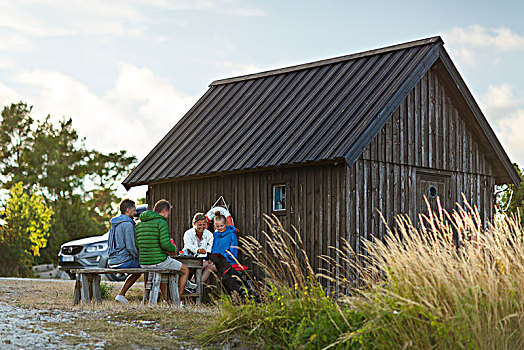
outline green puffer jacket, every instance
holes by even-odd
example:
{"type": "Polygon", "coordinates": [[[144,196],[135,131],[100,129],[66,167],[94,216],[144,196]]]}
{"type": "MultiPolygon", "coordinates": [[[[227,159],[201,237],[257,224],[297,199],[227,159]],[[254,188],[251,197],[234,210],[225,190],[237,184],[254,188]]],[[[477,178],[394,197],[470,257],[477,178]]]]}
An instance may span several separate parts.
{"type": "Polygon", "coordinates": [[[139,251],[139,261],[140,265],[151,265],[163,262],[167,257],[167,251],[172,252],[176,252],[176,247],[170,241],[169,228],[167,219],[155,212],[151,211],[146,211],[139,215],[141,222],[136,225],[135,230],[135,237],[136,245],[139,251]]]}

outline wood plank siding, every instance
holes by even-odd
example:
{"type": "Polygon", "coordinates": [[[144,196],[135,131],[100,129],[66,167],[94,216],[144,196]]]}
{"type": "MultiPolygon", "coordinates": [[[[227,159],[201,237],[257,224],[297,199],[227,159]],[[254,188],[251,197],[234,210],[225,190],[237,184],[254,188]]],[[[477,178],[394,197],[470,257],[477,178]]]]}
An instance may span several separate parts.
{"type": "MultiPolygon", "coordinates": [[[[481,148],[468,128],[467,121],[468,115],[461,110],[458,103],[450,95],[448,86],[439,76],[437,67],[433,67],[426,73],[393,114],[390,119],[353,166],[347,168],[349,216],[357,222],[348,229],[352,236],[367,238],[371,235],[381,238],[385,232],[385,227],[382,223],[378,211],[382,212],[388,223],[392,224],[396,215],[402,213],[408,214],[413,221],[420,211],[428,212],[423,204],[422,194],[427,194],[424,188],[418,188],[428,183],[428,178],[442,179],[443,184],[448,187],[445,193],[439,195],[444,207],[449,210],[454,208],[456,203],[464,204],[460,193],[464,193],[469,203],[478,207],[482,217],[490,220],[493,213],[493,194],[495,181],[492,169],[481,148]]],[[[359,252],[359,246],[352,240],[355,249],[359,252]]]]}
{"type": "Polygon", "coordinates": [[[230,208],[236,226],[239,230],[239,236],[252,235],[263,243],[265,239],[261,231],[268,231],[263,221],[263,214],[272,214],[272,185],[285,184],[287,188],[286,211],[282,213],[275,212],[287,230],[291,230],[291,224],[299,231],[306,250],[315,268],[321,267],[328,268],[315,257],[328,252],[329,245],[338,246],[340,237],[344,237],[346,230],[345,200],[346,172],[346,162],[310,166],[293,167],[254,172],[249,172],[187,180],[182,180],[150,185],[148,193],[148,201],[150,205],[162,198],[168,199],[174,206],[169,222],[172,235],[180,249],[183,244],[183,234],[191,225],[192,216],[199,211],[206,213],[220,195],[224,197],[230,208]]]}

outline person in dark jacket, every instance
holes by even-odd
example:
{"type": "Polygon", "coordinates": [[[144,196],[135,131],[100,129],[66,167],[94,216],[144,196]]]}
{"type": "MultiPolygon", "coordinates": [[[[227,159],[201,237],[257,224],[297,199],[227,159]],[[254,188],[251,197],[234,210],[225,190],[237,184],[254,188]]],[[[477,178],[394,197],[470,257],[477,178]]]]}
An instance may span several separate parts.
{"type": "MultiPolygon", "coordinates": [[[[213,238],[212,253],[221,253],[231,265],[238,264],[238,241],[236,233],[237,229],[231,225],[227,225],[227,220],[218,210],[214,217],[215,232],[213,234],[213,238]]],[[[202,274],[202,282],[208,281],[207,280],[212,271],[217,272],[216,267],[211,262],[202,274]]]]}
{"type": "MultiPolygon", "coordinates": [[[[136,213],[136,209],[135,202],[129,199],[124,199],[120,204],[120,209],[121,215],[115,217],[110,220],[111,226],[108,239],[108,251],[109,257],[108,264],[110,268],[140,268],[139,261],[139,253],[135,244],[135,224],[133,218],[136,213]]],[[[141,273],[128,275],[120,292],[115,298],[115,300],[128,305],[128,302],[125,296],[126,291],[140,278],[141,273]]]]}
{"type": "MultiPolygon", "coordinates": [[[[184,291],[187,281],[189,273],[188,267],[178,261],[168,256],[166,252],[176,252],[178,248],[170,242],[168,219],[171,209],[171,204],[166,200],[162,199],[157,202],[152,211],[146,211],[139,215],[141,222],[137,224],[135,237],[136,243],[140,252],[139,261],[141,266],[146,267],[169,269],[179,270],[183,273],[179,278],[179,292],[184,291]]],[[[160,287],[163,298],[167,301],[167,281],[162,281],[160,287]]]]}

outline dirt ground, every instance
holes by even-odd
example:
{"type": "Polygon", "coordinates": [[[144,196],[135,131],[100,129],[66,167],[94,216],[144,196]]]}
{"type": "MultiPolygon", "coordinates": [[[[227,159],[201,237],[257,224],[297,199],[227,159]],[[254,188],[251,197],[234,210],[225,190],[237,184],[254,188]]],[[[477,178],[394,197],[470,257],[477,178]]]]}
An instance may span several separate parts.
{"type": "Polygon", "coordinates": [[[0,278],[0,349],[40,349],[44,348],[67,349],[72,347],[88,349],[206,349],[229,348],[231,345],[203,343],[201,339],[202,328],[212,322],[216,314],[215,306],[195,305],[188,302],[181,308],[163,304],[155,306],[144,306],[140,304],[143,291],[143,283],[138,283],[125,295],[132,306],[128,307],[113,300],[123,283],[111,282],[102,283],[112,297],[100,303],[72,306],[74,281],[30,279],[0,278]]]}

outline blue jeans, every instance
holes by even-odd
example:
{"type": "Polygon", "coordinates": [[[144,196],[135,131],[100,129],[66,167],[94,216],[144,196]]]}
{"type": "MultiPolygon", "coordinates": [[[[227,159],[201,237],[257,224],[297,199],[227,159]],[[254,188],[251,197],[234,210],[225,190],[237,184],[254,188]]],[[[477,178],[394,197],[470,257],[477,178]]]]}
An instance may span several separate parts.
{"type": "Polygon", "coordinates": [[[129,268],[141,268],[140,264],[138,259],[133,257],[132,259],[114,268],[118,269],[129,268]]]}

